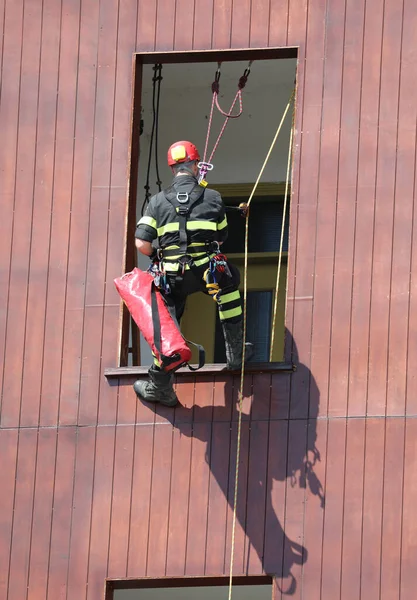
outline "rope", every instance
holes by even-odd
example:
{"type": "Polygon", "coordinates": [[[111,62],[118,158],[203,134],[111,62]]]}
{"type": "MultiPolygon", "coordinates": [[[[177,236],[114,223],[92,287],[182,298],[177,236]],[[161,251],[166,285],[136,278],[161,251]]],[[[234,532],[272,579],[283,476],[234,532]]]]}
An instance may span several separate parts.
{"type": "Polygon", "coordinates": [[[273,315],[270,352],[269,361],[272,362],[275,338],[275,332],[278,303],[279,284],[280,278],[282,259],[282,254],[286,215],[288,200],[288,194],[290,170],[292,155],[293,134],[294,122],[294,109],[290,136],[288,155],[286,176],[286,180],[284,201],[282,221],[280,241],[278,260],[278,265],[276,282],[273,315]]]}
{"type": "MultiPolygon", "coordinates": [[[[236,467],[234,493],[231,551],[228,600],[232,599],[232,587],[235,539],[237,499],[241,440],[243,393],[246,348],[245,344],[247,328],[247,277],[249,226],[249,212],[247,215],[245,227],[244,258],[243,318],[243,336],[242,359],[242,364],[240,380],[239,399],[238,429],[237,434],[236,467]]],[[[247,205],[248,209],[270,157],[282,127],[284,121],[295,95],[295,89],[294,89],[285,110],[259,174],[249,197],[247,205]]]]}
{"type": "Polygon", "coordinates": [[[157,177],[156,184],[160,193],[162,189],[162,182],[160,177],[159,168],[158,152],[159,130],[159,123],[160,101],[161,86],[162,76],[162,64],[158,64],[158,75],[155,71],[155,76],[158,83],[157,90],[157,95],[156,110],[154,109],[156,114],[155,119],[155,161],[156,177],[157,177]]]}
{"type": "Polygon", "coordinates": [[[157,179],[157,184],[161,192],[161,183],[159,175],[158,154],[158,137],[159,115],[159,109],[160,91],[162,76],[161,74],[162,70],[162,64],[155,64],[153,68],[154,74],[152,81],[153,81],[153,94],[152,101],[153,119],[150,142],[147,168],[146,181],[144,188],[145,190],[145,198],[141,208],[141,214],[144,214],[146,204],[148,203],[151,195],[150,190],[150,174],[152,157],[153,143],[155,137],[155,155],[157,179]]]}
{"type": "MultiPolygon", "coordinates": [[[[229,119],[234,119],[242,116],[243,110],[242,91],[246,84],[250,73],[250,68],[253,61],[250,61],[248,66],[239,80],[238,85],[238,89],[228,112],[223,111],[219,104],[218,96],[220,90],[220,86],[219,82],[221,73],[220,68],[222,63],[218,63],[218,67],[215,74],[215,78],[212,84],[212,90],[213,94],[206,137],[203,159],[201,165],[211,164],[212,160],[229,121],[229,119]],[[218,110],[225,118],[224,122],[219,133],[207,162],[206,160],[208,151],[208,146],[211,130],[215,105],[218,110]],[[239,99],[239,112],[235,114],[232,114],[235,106],[239,99]]],[[[205,176],[207,169],[200,167],[200,173],[205,176]]]]}

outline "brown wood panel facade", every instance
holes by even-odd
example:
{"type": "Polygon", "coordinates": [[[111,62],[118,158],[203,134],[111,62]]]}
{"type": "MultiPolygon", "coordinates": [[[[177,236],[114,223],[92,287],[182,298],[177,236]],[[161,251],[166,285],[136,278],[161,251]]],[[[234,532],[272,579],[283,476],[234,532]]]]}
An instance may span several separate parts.
{"type": "Polygon", "coordinates": [[[0,0],[1,58],[0,103],[0,389],[0,449],[2,480],[0,499],[0,600],[102,600],[106,579],[229,575],[237,425],[238,377],[224,373],[178,376],[176,386],[182,405],[174,410],[137,403],[128,378],[104,379],[104,368],[118,366],[121,305],[112,282],[125,265],[126,229],[134,53],[297,46],[298,81],[287,304],[287,357],[298,364],[296,373],[251,373],[246,375],[234,565],[235,575],[274,575],[274,597],[313,600],[415,600],[417,470],[417,246],[415,221],[417,88],[415,40],[417,6],[414,0],[11,0],[0,0]]]}

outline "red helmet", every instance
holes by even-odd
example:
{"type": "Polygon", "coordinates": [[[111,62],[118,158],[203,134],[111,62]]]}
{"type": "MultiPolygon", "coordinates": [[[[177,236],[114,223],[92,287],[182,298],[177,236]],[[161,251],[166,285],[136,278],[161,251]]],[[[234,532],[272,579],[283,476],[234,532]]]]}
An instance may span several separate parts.
{"type": "Polygon", "coordinates": [[[197,147],[189,141],[178,141],[171,145],[168,151],[168,165],[171,166],[182,163],[191,161],[195,161],[200,160],[200,156],[197,147]]]}

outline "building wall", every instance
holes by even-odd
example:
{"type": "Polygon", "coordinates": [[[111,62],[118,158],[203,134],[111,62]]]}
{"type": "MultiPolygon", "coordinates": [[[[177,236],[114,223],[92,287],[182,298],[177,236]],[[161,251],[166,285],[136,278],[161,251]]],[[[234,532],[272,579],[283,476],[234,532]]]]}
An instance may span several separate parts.
{"type": "Polygon", "coordinates": [[[276,574],[276,598],[284,588],[296,599],[410,599],[415,597],[417,464],[416,397],[417,332],[414,211],[416,130],[416,54],[414,48],[417,8],[413,0],[252,0],[158,0],[42,0],[0,0],[1,86],[0,352],[2,492],[0,496],[0,599],[102,599],[105,578],[213,575],[227,574],[229,568],[238,380],[230,375],[178,376],[177,389],[183,405],[174,411],[137,404],[127,378],[107,382],[102,369],[117,365],[120,306],[112,281],[123,269],[133,52],[299,45],[296,154],[293,185],[287,325],[297,370],[294,375],[254,374],[246,379],[235,559],[235,574],[276,574]]]}

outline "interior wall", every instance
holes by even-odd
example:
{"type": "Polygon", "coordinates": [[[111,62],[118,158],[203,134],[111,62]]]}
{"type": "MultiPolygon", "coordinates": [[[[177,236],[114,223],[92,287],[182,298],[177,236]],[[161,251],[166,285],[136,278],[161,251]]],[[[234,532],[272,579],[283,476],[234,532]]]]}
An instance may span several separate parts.
{"type": "MultiPolygon", "coordinates": [[[[238,118],[229,121],[213,160],[214,170],[207,175],[208,183],[254,183],[294,87],[297,59],[258,60],[252,64],[247,84],[243,90],[243,114],[238,118]]],[[[160,102],[158,148],[159,172],[164,188],[171,183],[172,175],[166,163],[166,153],[169,146],[177,140],[186,139],[194,141],[203,156],[212,98],[211,86],[218,63],[163,64],[160,102]]],[[[143,132],[140,139],[140,147],[137,215],[139,219],[145,196],[144,186],[146,182],[153,117],[152,107],[153,99],[152,80],[154,73],[152,65],[143,65],[142,104],[143,132]]],[[[285,180],[286,174],[291,115],[287,115],[275,146],[262,178],[262,182],[279,182],[285,180]]],[[[247,62],[223,62],[221,69],[219,102],[222,109],[228,111],[237,89],[237,82],[248,66],[247,62]]],[[[209,155],[224,121],[223,117],[215,109],[208,149],[209,155]]],[[[148,345],[141,335],[140,361],[142,365],[152,364],[152,355],[148,345]]],[[[154,145],[150,173],[151,194],[156,193],[158,189],[156,185],[155,149],[154,145]]],[[[146,269],[149,264],[148,258],[138,253],[139,268],[146,269]]],[[[238,111],[238,102],[233,112],[238,111]]]]}
{"type": "MultiPolygon", "coordinates": [[[[201,586],[197,587],[170,588],[125,590],[118,590],[114,591],[113,600],[214,600],[227,600],[229,590],[228,586],[201,586]]],[[[233,586],[233,597],[237,600],[271,600],[272,594],[272,587],[270,583],[269,585],[259,585],[233,586]]]]}
{"type": "MultiPolygon", "coordinates": [[[[288,101],[295,82],[296,59],[254,61],[246,86],[243,90],[243,114],[237,119],[230,120],[214,157],[214,169],[207,177],[208,183],[239,183],[255,181],[288,101]]],[[[160,104],[159,141],[159,168],[163,186],[169,185],[172,176],[166,162],[166,150],[175,141],[185,139],[193,141],[203,155],[212,98],[211,86],[217,66],[217,63],[194,63],[190,64],[169,64],[163,65],[160,104]]],[[[140,142],[138,200],[140,206],[143,202],[152,122],[152,65],[143,65],[142,112],[144,127],[140,142]]],[[[285,181],[291,118],[287,117],[262,179],[265,183],[285,181]]],[[[236,93],[238,80],[248,66],[248,62],[224,62],[221,67],[219,103],[223,110],[228,110],[236,93]]],[[[209,154],[225,119],[215,110],[209,144],[209,154]]],[[[152,193],[157,192],[155,166],[153,161],[150,180],[152,193]]]]}

